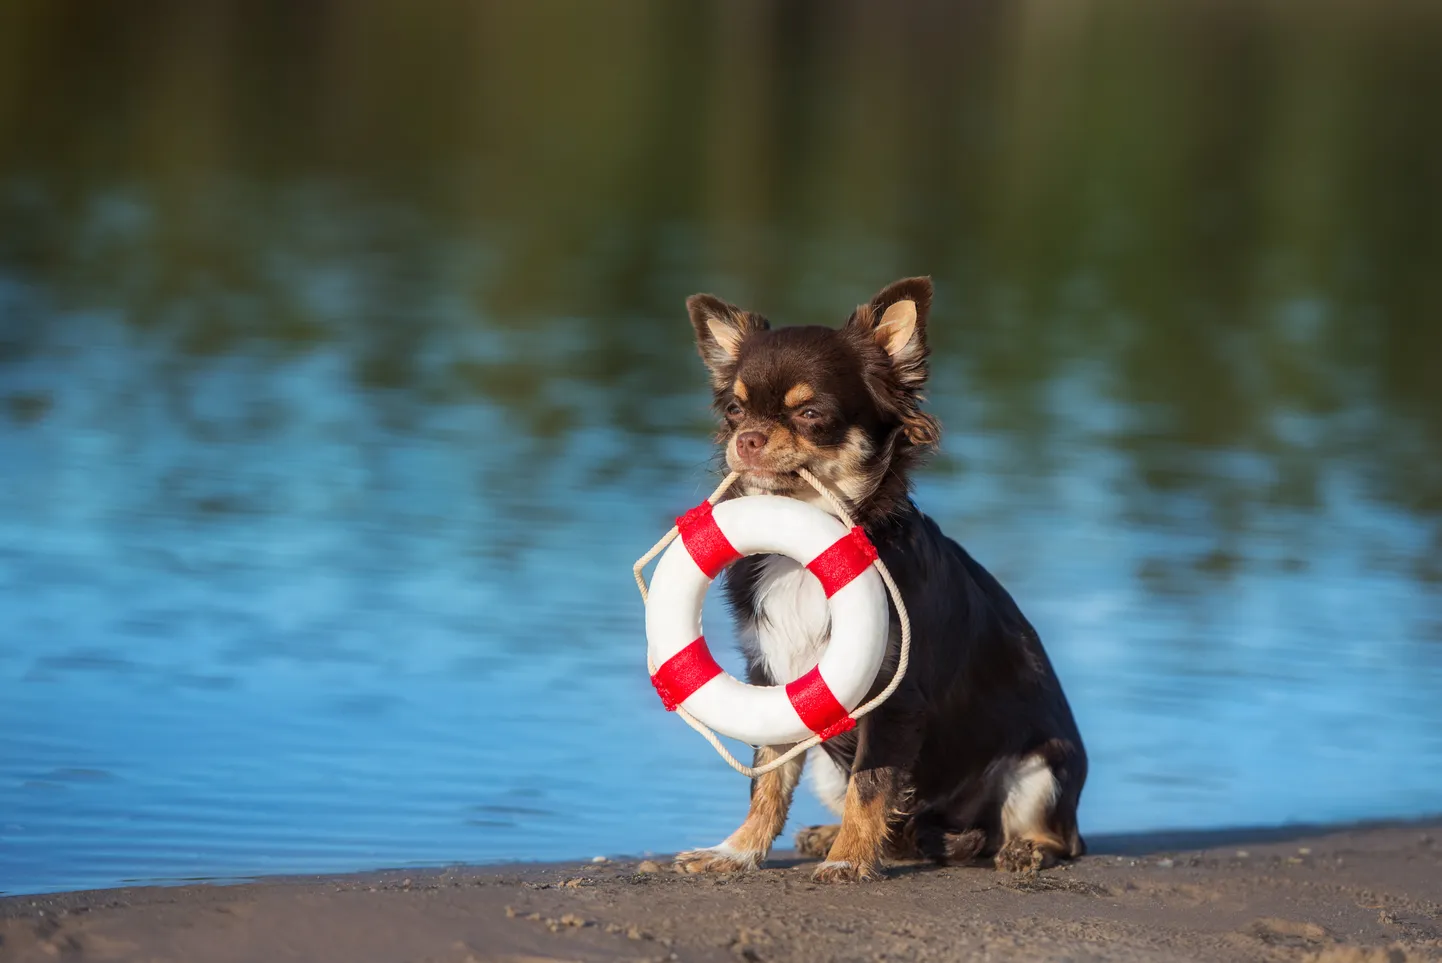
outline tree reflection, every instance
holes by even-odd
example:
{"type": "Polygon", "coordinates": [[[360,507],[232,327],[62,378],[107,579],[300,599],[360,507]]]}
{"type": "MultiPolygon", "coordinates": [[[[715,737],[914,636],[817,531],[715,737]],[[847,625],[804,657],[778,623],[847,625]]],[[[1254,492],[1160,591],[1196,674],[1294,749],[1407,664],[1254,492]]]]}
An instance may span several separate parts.
{"type": "MultiPolygon", "coordinates": [[[[714,288],[783,322],[839,322],[849,306],[895,275],[928,270],[939,279],[936,406],[944,418],[1007,438],[1015,476],[1051,474],[1074,421],[1056,391],[1081,371],[1121,419],[1092,439],[1128,463],[1127,498],[1138,521],[1170,525],[1181,496],[1219,533],[1201,568],[1228,573],[1235,539],[1278,506],[1313,511],[1338,471],[1434,527],[1442,505],[1442,278],[1442,113],[1442,7],[1331,1],[1296,8],[1245,3],[965,4],[566,2],[405,5],[189,3],[115,6],[22,0],[0,13],[0,360],[12,364],[43,346],[58,317],[110,310],[161,349],[157,372],[136,371],[137,386],[189,377],[220,358],[339,351],[383,419],[404,419],[407,405],[490,404],[546,458],[590,426],[620,426],[631,438],[625,464],[667,466],[669,437],[702,430],[704,399],[680,305],[691,290],[714,288]]],[[[42,424],[49,404],[22,390],[5,403],[15,421],[42,424]]]]}

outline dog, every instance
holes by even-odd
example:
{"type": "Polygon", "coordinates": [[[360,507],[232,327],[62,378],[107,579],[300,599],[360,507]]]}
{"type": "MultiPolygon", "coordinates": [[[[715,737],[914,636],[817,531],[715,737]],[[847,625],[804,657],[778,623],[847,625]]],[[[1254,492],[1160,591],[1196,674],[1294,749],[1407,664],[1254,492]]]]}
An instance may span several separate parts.
{"type": "MultiPolygon", "coordinates": [[[[816,792],[841,823],[803,829],[795,839],[801,855],[822,860],[814,875],[821,882],[878,879],[885,858],[964,863],[990,856],[999,870],[1034,871],[1084,854],[1076,813],[1088,769],[1085,750],[1066,697],[1036,632],[1003,586],[915,505],[910,496],[910,472],[941,439],[938,421],[921,408],[928,369],[927,320],[934,290],[929,277],[897,280],[852,313],[842,327],[798,326],[773,329],[766,318],[711,295],[695,295],[686,301],[699,353],[710,375],[720,427],[717,446],[739,478],[731,493],[791,496],[831,509],[796,472],[804,467],[842,496],[894,577],[912,620],[910,668],[892,697],[846,732],[752,781],[749,812],[741,826],[717,846],[680,853],[674,867],[686,873],[747,871],[759,866],[784,828],[794,791],[809,760],[816,792]]],[[[821,585],[800,563],[775,555],[743,557],[726,571],[724,586],[754,686],[791,682],[813,668],[829,637],[829,613],[821,585]]],[[[888,683],[898,662],[900,629],[893,609],[887,655],[868,699],[888,683]]],[[[754,751],[756,767],[778,758],[789,746],[763,746],[754,751]]]]}

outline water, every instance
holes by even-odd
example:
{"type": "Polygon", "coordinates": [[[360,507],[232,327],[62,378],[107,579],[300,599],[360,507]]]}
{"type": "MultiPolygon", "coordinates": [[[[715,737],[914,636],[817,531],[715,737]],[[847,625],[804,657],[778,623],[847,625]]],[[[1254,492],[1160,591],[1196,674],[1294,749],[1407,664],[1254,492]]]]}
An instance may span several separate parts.
{"type": "MultiPolygon", "coordinates": [[[[932,404],[946,426],[945,452],[918,480],[918,500],[1011,588],[1048,643],[1093,756],[1082,826],[1091,833],[1416,815],[1442,808],[1442,283],[1442,15],[1430,4],[1125,3],[879,7],[858,4],[274,6],[204,2],[119,8],[29,0],[0,12],[0,888],[15,893],[149,881],[663,851],[720,839],[744,813],[746,786],[649,689],[630,562],[711,485],[705,385],[681,302],[709,289],[785,322],[832,322],[893,277],[930,271],[938,283],[932,404]]],[[[803,792],[792,826],[823,819],[803,792]]],[[[707,635],[728,635],[716,608],[707,635]]]]}

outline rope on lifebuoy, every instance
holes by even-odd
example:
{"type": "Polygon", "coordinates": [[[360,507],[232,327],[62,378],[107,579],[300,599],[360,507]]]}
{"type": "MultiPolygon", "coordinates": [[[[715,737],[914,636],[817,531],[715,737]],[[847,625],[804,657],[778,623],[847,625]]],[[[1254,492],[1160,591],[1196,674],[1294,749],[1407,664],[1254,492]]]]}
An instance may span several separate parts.
{"type": "MultiPolygon", "coordinates": [[[[911,628],[908,614],[900,592],[884,562],[878,557],[873,562],[887,589],[897,612],[901,635],[899,656],[896,668],[887,686],[873,698],[853,711],[851,717],[858,720],[884,703],[898,688],[908,668],[911,639],[911,628]]],[[[736,759],[720,740],[714,731],[681,706],[675,710],[695,730],[703,736],[732,768],[743,775],[752,778],[771,772],[822,742],[824,737],[817,734],[793,745],[777,758],[759,767],[747,766],[736,759]]],[[[643,602],[647,601],[649,592],[642,570],[677,537],[679,530],[674,525],[632,568],[643,602]]],[[[797,473],[814,488],[849,530],[857,526],[840,499],[803,467],[797,473]]],[[[732,471],[706,500],[714,506],[739,478],[739,472],[732,471]]],[[[654,676],[657,669],[648,652],[648,670],[654,676]]]]}

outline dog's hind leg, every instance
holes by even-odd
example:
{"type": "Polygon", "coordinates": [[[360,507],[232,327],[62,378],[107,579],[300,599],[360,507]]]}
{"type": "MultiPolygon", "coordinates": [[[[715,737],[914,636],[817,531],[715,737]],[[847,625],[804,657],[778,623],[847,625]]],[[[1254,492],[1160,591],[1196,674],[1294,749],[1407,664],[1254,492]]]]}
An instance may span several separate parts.
{"type": "Polygon", "coordinates": [[[795,847],[798,855],[813,859],[824,859],[840,831],[840,824],[828,824],[808,826],[798,830],[795,836],[795,847]]]}
{"type": "Polygon", "coordinates": [[[1063,749],[1058,752],[1032,753],[1019,759],[1004,778],[1001,808],[1002,844],[995,857],[996,868],[1006,871],[1032,872],[1052,866],[1059,860],[1080,856],[1085,849],[1076,825],[1076,808],[1085,764],[1083,760],[1080,776],[1074,776],[1066,765],[1057,766],[1058,755],[1064,763],[1071,755],[1063,749]]]}

